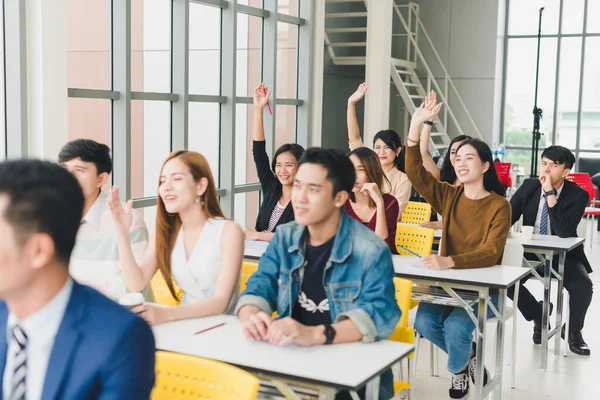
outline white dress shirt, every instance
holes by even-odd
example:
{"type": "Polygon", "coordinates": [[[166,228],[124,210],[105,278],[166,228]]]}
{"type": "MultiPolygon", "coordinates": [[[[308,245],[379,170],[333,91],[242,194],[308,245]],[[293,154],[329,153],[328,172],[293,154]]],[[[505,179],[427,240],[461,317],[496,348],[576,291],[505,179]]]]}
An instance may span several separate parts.
{"type": "Polygon", "coordinates": [[[13,313],[9,312],[6,328],[6,333],[8,348],[3,379],[3,399],[8,400],[12,391],[11,382],[14,365],[14,359],[18,349],[18,344],[12,339],[12,329],[17,323],[27,335],[27,343],[26,347],[27,355],[26,400],[41,400],[47,367],[54,343],[56,335],[62,321],[72,291],[73,281],[69,278],[63,287],[53,299],[41,309],[19,322],[13,313]]]}
{"type": "MultiPolygon", "coordinates": [[[[544,205],[545,199],[545,195],[542,187],[541,194],[539,203],[534,228],[534,234],[540,234],[540,227],[541,217],[544,205]]],[[[548,217],[548,222],[547,229],[548,235],[551,235],[551,228],[549,214],[548,217]]],[[[557,190],[557,194],[556,196],[558,200],[564,186],[564,181],[561,187],[557,190]]]]}
{"type": "MultiPolygon", "coordinates": [[[[110,211],[107,205],[107,195],[102,191],[83,219],[77,235],[76,243],[72,253],[69,265],[70,274],[76,281],[93,287],[112,299],[117,300],[128,291],[122,277],[119,261],[116,228],[110,211]]],[[[134,257],[139,264],[143,257],[148,243],[148,233],[143,218],[136,210],[132,210],[133,214],[133,219],[130,231],[130,241],[134,257]]],[[[148,297],[147,301],[152,301],[153,297],[148,297]]],[[[123,206],[126,210],[126,205],[122,202],[123,206]]]]}

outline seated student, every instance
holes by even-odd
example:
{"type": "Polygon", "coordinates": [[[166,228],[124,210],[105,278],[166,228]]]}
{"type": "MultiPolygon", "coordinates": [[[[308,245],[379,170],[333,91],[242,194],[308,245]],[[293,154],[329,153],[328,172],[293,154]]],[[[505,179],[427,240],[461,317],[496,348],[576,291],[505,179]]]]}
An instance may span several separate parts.
{"type": "MultiPolygon", "coordinates": [[[[61,149],[58,158],[60,164],[73,174],[79,183],[84,195],[84,211],[76,242],[69,265],[71,276],[79,282],[93,287],[116,301],[127,292],[120,269],[117,248],[117,232],[107,204],[107,195],[102,191],[102,187],[108,182],[112,167],[112,162],[109,149],[106,145],[87,139],[78,139],[69,142],[61,149]]],[[[133,220],[129,232],[129,238],[135,258],[139,261],[143,255],[148,243],[148,233],[143,219],[137,211],[132,211],[133,220]]]]}
{"type": "Polygon", "coordinates": [[[349,199],[344,204],[343,209],[353,218],[359,221],[372,230],[387,243],[392,253],[396,254],[395,239],[399,209],[397,199],[389,194],[382,194],[380,189],[387,180],[375,152],[365,147],[360,147],[350,152],[349,157],[354,166],[356,178],[352,191],[349,195],[349,199]]]}
{"type": "Polygon", "coordinates": [[[183,296],[180,307],[157,307],[143,304],[131,310],[138,313],[152,325],[170,321],[214,315],[232,311],[237,300],[238,284],[243,254],[243,233],[239,225],[224,218],[219,202],[213,177],[207,160],[199,153],[181,150],[170,154],[161,169],[158,191],[156,225],[156,232],[139,266],[133,256],[128,236],[131,223],[131,201],[128,202],[127,213],[121,205],[117,188],[113,188],[108,204],[118,227],[118,251],[125,283],[131,291],[138,291],[145,287],[159,269],[172,294],[176,298],[172,278],[182,290],[183,296]]]}
{"type": "Polygon", "coordinates": [[[5,399],[148,399],[154,384],[155,344],[151,329],[141,318],[91,288],[73,281],[69,276],[69,260],[74,247],[84,205],[84,198],[77,180],[57,164],[35,160],[17,160],[0,164],[0,318],[0,394],[5,399]]]}
{"type": "MultiPolygon", "coordinates": [[[[526,179],[511,199],[513,225],[523,215],[523,226],[534,226],[534,234],[555,235],[562,237],[577,237],[577,228],[589,200],[589,194],[575,183],[565,180],[575,162],[575,157],[567,148],[560,146],[550,146],[543,151],[539,179],[526,179]]],[[[592,282],[589,276],[592,270],[582,244],[567,253],[565,261],[564,278],[564,287],[570,293],[568,345],[571,351],[578,355],[589,356],[590,351],[581,334],[587,311],[592,299],[592,282]]],[[[528,290],[525,286],[521,286],[517,306],[527,321],[534,321],[533,343],[541,344],[542,320],[542,306],[528,290]]],[[[553,268],[558,269],[558,255],[553,260],[553,268]]],[[[515,291],[509,290],[508,295],[512,299],[515,291]]],[[[531,276],[527,276],[523,283],[531,276]]],[[[564,325],[562,334],[564,338],[564,325]]]]}
{"type": "MultiPolygon", "coordinates": [[[[331,150],[312,148],[307,150],[300,162],[292,193],[295,221],[280,227],[259,263],[259,269],[249,278],[247,286],[238,303],[236,311],[243,325],[244,334],[251,339],[268,341],[273,344],[284,345],[294,343],[303,346],[361,341],[369,342],[386,338],[392,333],[400,316],[400,311],[395,300],[394,273],[390,252],[382,239],[340,210],[354,186],[355,176],[351,162],[341,153],[331,150]],[[271,320],[272,311],[278,311],[278,320],[271,320]]],[[[380,397],[386,400],[394,396],[391,370],[382,375],[380,397]]]]}
{"type": "MultiPolygon", "coordinates": [[[[463,142],[472,137],[465,135],[459,135],[453,138],[449,143],[447,153],[443,160],[441,168],[434,162],[429,153],[429,148],[430,136],[435,118],[437,117],[437,113],[423,124],[420,142],[420,147],[424,168],[428,171],[437,179],[441,182],[446,182],[455,186],[460,185],[460,181],[458,180],[453,166],[455,161],[456,151],[463,142]]],[[[438,212],[438,221],[422,222],[421,226],[433,229],[442,229],[441,215],[438,212]]],[[[432,90],[428,95],[430,99],[437,102],[437,96],[436,92],[432,90]]]]}
{"type": "MultiPolygon", "coordinates": [[[[454,168],[461,185],[455,186],[440,182],[424,168],[419,146],[421,125],[430,118],[442,106],[430,98],[413,113],[407,144],[406,171],[418,192],[437,210],[443,214],[443,229],[440,254],[423,258],[425,265],[432,269],[456,269],[489,267],[500,263],[510,227],[510,205],[504,197],[504,189],[496,175],[490,149],[484,142],[475,139],[465,140],[457,150],[454,168]]],[[[462,399],[469,395],[469,376],[474,380],[476,364],[475,345],[472,341],[472,334],[476,326],[463,308],[421,303],[418,308],[415,325],[417,331],[448,354],[448,369],[452,375],[449,395],[450,399],[462,399]]],[[[498,292],[490,294],[492,303],[497,306],[498,292]]]]}
{"type": "MultiPolygon", "coordinates": [[[[400,135],[396,132],[392,130],[382,130],[377,133],[373,140],[373,148],[377,155],[387,179],[384,189],[384,193],[389,193],[397,199],[399,206],[399,211],[398,220],[400,220],[402,213],[408,204],[411,194],[412,186],[407,176],[403,171],[403,162],[401,154],[402,146],[400,135]]],[[[360,136],[360,130],[357,119],[355,107],[357,103],[363,98],[368,87],[368,83],[362,83],[353,95],[348,99],[347,114],[347,120],[350,151],[364,146],[360,136]]]]}
{"type": "Polygon", "coordinates": [[[255,229],[245,229],[245,236],[247,240],[271,241],[277,227],[294,220],[293,208],[290,201],[293,182],[298,166],[298,161],[304,152],[304,148],[297,144],[284,144],[275,152],[274,161],[270,164],[266,149],[266,145],[264,133],[263,114],[271,92],[262,82],[255,90],[254,94],[253,155],[263,195],[263,199],[260,206],[255,229]]]}

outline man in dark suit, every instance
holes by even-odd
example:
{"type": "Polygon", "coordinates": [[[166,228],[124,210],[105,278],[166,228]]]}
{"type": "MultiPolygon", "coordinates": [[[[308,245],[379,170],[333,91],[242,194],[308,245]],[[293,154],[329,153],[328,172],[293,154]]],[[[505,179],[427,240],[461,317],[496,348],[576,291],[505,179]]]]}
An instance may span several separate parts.
{"type": "Polygon", "coordinates": [[[92,399],[148,399],[154,383],[155,346],[152,331],[142,319],[93,289],[74,282],[69,276],[68,265],[83,211],[83,195],[77,180],[65,169],[55,164],[33,160],[20,160],[0,163],[0,277],[0,396],[5,399],[17,400],[92,399]]]}
{"type": "MultiPolygon", "coordinates": [[[[550,146],[543,151],[539,179],[527,179],[517,191],[511,199],[513,225],[523,215],[523,226],[533,226],[536,234],[550,234],[562,237],[577,237],[577,229],[589,200],[589,194],[579,186],[565,179],[574,164],[575,158],[569,149],[560,146],[550,146]]],[[[592,283],[588,274],[593,271],[584,252],[583,244],[566,253],[564,276],[564,285],[570,296],[570,312],[568,342],[571,351],[579,355],[590,356],[590,350],[580,333],[583,328],[586,314],[592,298],[592,283]]],[[[541,344],[542,306],[525,287],[521,286],[517,307],[528,321],[534,320],[533,343],[541,344]]],[[[555,271],[558,267],[558,256],[554,256],[552,265],[555,271]]],[[[510,290],[508,296],[512,299],[514,291],[510,290]]]]}

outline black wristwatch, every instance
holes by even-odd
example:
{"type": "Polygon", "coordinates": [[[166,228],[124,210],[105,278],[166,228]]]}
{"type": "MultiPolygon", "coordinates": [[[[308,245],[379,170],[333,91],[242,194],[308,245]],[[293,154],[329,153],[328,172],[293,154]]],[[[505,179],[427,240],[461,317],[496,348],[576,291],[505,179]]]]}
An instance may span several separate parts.
{"type": "Polygon", "coordinates": [[[554,189],[549,190],[544,193],[546,197],[550,196],[551,195],[555,195],[556,197],[558,193],[556,189],[552,188],[554,189]]]}
{"type": "Polygon", "coordinates": [[[331,324],[324,324],[324,332],[326,339],[326,340],[324,344],[328,345],[333,343],[333,341],[336,335],[336,331],[331,324]]]}
{"type": "Polygon", "coordinates": [[[432,126],[434,125],[433,121],[426,121],[423,123],[431,126],[432,126]]]}

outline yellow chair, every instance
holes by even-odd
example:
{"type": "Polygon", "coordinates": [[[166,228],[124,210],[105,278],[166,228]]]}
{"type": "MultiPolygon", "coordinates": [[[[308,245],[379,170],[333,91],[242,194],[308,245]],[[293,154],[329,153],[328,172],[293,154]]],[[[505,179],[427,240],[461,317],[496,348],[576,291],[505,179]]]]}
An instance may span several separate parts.
{"type": "MultiPolygon", "coordinates": [[[[396,301],[401,311],[402,315],[396,327],[389,340],[413,344],[415,340],[415,333],[414,328],[408,326],[409,311],[411,307],[412,281],[396,277],[394,279],[396,301]]],[[[413,399],[411,384],[413,382],[414,374],[413,362],[414,352],[408,356],[408,380],[394,381],[394,391],[395,395],[403,391],[409,391],[409,399],[413,399]]],[[[401,371],[401,379],[403,379],[402,375],[402,363],[400,363],[401,371]]]]}
{"type": "Polygon", "coordinates": [[[398,254],[408,256],[412,256],[413,254],[399,247],[402,246],[421,256],[427,256],[431,254],[434,236],[434,230],[429,228],[420,227],[420,226],[409,225],[402,223],[398,223],[397,226],[395,242],[398,254]]]}
{"type": "Polygon", "coordinates": [[[240,288],[240,294],[245,290],[249,277],[255,272],[256,272],[258,268],[258,264],[257,262],[253,262],[245,261],[247,262],[243,262],[242,267],[241,273],[240,288]]]}
{"type": "Polygon", "coordinates": [[[432,208],[430,204],[421,202],[415,202],[409,201],[407,206],[403,212],[402,212],[400,221],[406,223],[419,224],[423,222],[429,222],[431,217],[432,208]]]}
{"type": "Polygon", "coordinates": [[[160,271],[157,271],[153,277],[150,282],[151,289],[153,293],[155,302],[162,305],[166,305],[170,306],[179,305],[183,295],[182,289],[180,288],[174,283],[177,296],[178,300],[174,299],[160,271]]]}
{"type": "Polygon", "coordinates": [[[259,388],[259,379],[247,372],[231,365],[216,361],[182,354],[162,351],[156,351],[156,379],[154,388],[151,394],[151,400],[190,400],[194,399],[229,400],[248,400],[255,399],[259,388]]]}

